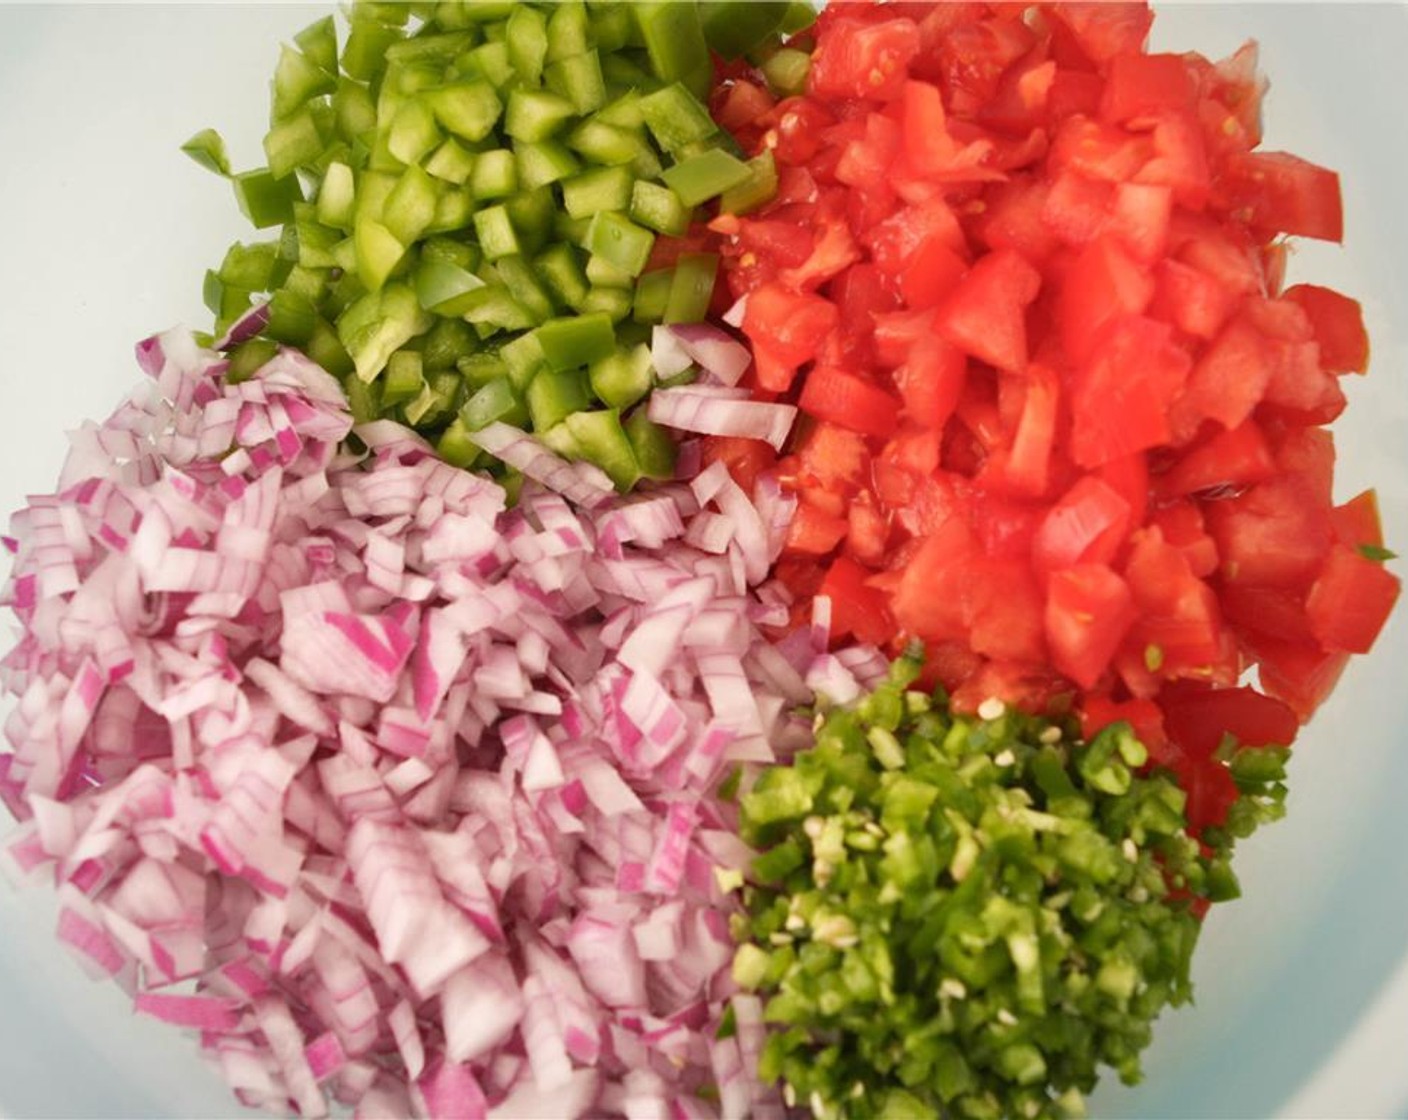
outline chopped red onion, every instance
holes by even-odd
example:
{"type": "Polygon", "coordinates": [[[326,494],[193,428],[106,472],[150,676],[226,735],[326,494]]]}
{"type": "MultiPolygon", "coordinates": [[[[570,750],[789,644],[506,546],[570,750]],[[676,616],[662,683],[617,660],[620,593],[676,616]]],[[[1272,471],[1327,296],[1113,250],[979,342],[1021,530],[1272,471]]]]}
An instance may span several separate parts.
{"type": "MultiPolygon", "coordinates": [[[[224,359],[176,332],[141,345],[139,359],[153,379],[104,424],[79,431],[57,495],[37,498],[13,520],[14,572],[3,597],[23,626],[0,680],[17,702],[4,728],[13,753],[0,757],[0,796],[25,823],[6,851],[20,868],[53,874],[63,899],[58,936],[91,972],[122,982],[142,1012],[200,1032],[201,1047],[244,1104],[317,1116],[339,1101],[363,1116],[717,1115],[698,1092],[715,1085],[725,1115],[777,1111],[751,1074],[759,1039],[745,1031],[730,977],[729,907],[714,870],[747,861],[713,792],[729,764],[776,759],[799,741],[792,709],[811,679],[830,686],[869,675],[871,661],[820,657],[824,624],[775,649],[757,628],[786,602],[765,580],[791,511],[781,492],[761,487],[755,503],[720,469],[623,500],[594,468],[564,462],[526,434],[495,424],[475,438],[533,479],[512,511],[494,482],[441,464],[418,437],[385,421],[359,429],[364,456],[340,449],[352,426],[337,381],[299,355],[283,352],[248,382],[226,385],[224,359]],[[731,998],[741,1027],[736,1039],[714,1037],[731,998]]],[[[711,405],[738,408],[729,390],[712,390],[711,405]]]]}
{"type": "Polygon", "coordinates": [[[724,387],[693,385],[657,390],[650,396],[647,413],[652,421],[683,431],[716,436],[729,436],[764,440],[780,451],[786,442],[797,414],[797,408],[793,405],[752,401],[745,391],[724,387]]]}
{"type": "MultiPolygon", "coordinates": [[[[694,323],[671,326],[661,326],[654,329],[653,345],[658,345],[656,340],[663,331],[673,337],[674,346],[665,345],[661,348],[672,355],[675,347],[683,354],[688,364],[697,364],[714,383],[731,386],[736,386],[753,361],[749,349],[731,335],[717,327],[706,323],[694,323]]],[[[660,377],[672,376],[661,371],[660,377]]]]}
{"type": "Polygon", "coordinates": [[[246,341],[255,337],[269,325],[270,305],[266,302],[254,305],[236,320],[214,345],[216,350],[227,351],[246,341]]]}

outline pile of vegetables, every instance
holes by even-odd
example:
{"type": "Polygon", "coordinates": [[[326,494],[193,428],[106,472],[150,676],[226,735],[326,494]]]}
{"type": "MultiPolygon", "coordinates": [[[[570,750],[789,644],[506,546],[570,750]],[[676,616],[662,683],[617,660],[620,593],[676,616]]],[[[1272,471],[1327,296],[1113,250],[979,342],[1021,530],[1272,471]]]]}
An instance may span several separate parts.
{"type": "Polygon", "coordinates": [[[718,872],[741,874],[749,856],[710,791],[739,761],[768,762],[807,731],[790,710],[809,698],[808,672],[859,684],[807,641],[779,650],[759,630],[787,610],[758,587],[786,532],[787,502],[776,490],[750,504],[720,467],[638,499],[577,507],[529,483],[511,511],[495,482],[441,463],[411,431],[383,421],[355,429],[335,379],[292,351],[232,383],[227,361],[173,332],[142,345],[153,381],[106,421],[78,432],[59,495],[35,499],[17,520],[18,552],[8,598],[26,633],[5,663],[5,686],[17,696],[0,793],[27,826],[10,850],[25,868],[49,868],[63,903],[59,934],[95,968],[133,990],[137,1010],[202,1032],[202,1044],[245,1104],[323,1116],[327,1097],[392,1114],[464,1115],[476,1100],[538,1116],[653,1109],[712,1085],[735,1113],[759,1096],[739,1048],[755,1039],[714,1039],[731,994],[715,981],[733,955],[718,872]],[[367,450],[337,451],[350,435],[367,450]]]}
{"type": "Polygon", "coordinates": [[[756,361],[746,380],[763,398],[796,401],[805,425],[780,461],[758,442],[722,441],[709,454],[746,478],[774,466],[801,501],[779,569],[803,618],[813,594],[831,599],[833,640],[877,642],[897,655],[912,638],[927,644],[929,674],[969,711],[993,695],[1034,710],[1076,701],[1092,724],[1131,719],[1157,761],[1180,774],[1195,827],[1221,822],[1237,790],[1213,752],[1225,728],[1252,742],[1287,742],[1328,693],[1351,653],[1368,651],[1397,598],[1372,492],[1334,504],[1332,422],[1346,404],[1341,378],[1367,370],[1368,342],[1357,302],[1311,283],[1283,288],[1288,234],[1339,241],[1343,226],[1337,175],[1289,154],[1258,151],[1262,90],[1253,44],[1216,65],[1198,54],[1145,54],[1152,14],[1141,4],[1008,5],[835,5],[820,16],[807,94],[776,101],[755,76],[742,73],[715,96],[719,114],[749,150],[770,151],[778,169],[778,195],[752,216],[719,215],[728,277],[756,361]],[[1254,664],[1261,692],[1234,686],[1254,664]]]}
{"type": "MultiPolygon", "coordinates": [[[[754,862],[746,936],[732,967],[739,984],[768,993],[767,1019],[777,1025],[760,1060],[763,1079],[784,1078],[790,1103],[805,1102],[816,1116],[949,1116],[982,1118],[1078,1115],[1102,1065],[1133,1083],[1159,1011],[1190,999],[1189,965],[1201,924],[1192,904],[1236,897],[1229,860],[1236,836],[1223,830],[1201,845],[1187,833],[1186,795],[1164,769],[1141,774],[1149,755],[1126,723],[1113,724],[1085,742],[1072,727],[988,703],[974,716],[952,714],[943,695],[911,690],[923,659],[897,659],[888,680],[852,707],[824,712],[814,746],[798,754],[791,766],[766,769],[742,803],[743,837],[766,852],[754,862]]],[[[1238,836],[1283,814],[1285,749],[1228,746],[1223,756],[1240,790],[1238,836]]]]}
{"type": "MultiPolygon", "coordinates": [[[[641,478],[668,479],[673,463],[637,405],[659,379],[647,356],[651,324],[698,322],[708,310],[719,260],[706,246],[655,244],[689,233],[701,205],[718,199],[724,211],[744,208],[770,193],[770,157],[744,163],[701,101],[711,86],[711,49],[735,54],[768,46],[791,13],[788,3],[492,3],[428,5],[413,33],[406,27],[413,5],[369,2],[355,7],[341,52],[332,16],[315,22],[282,49],[273,82],[266,166],[230,177],[240,208],[256,228],[281,227],[280,239],[233,246],[205,283],[218,334],[237,326],[236,370],[254,369],[281,344],[296,346],[343,380],[358,421],[392,416],[434,439],[441,457],[465,467],[480,459],[470,434],[496,421],[535,428],[561,453],[599,465],[624,490],[641,478]]],[[[231,168],[219,134],[207,129],[185,147],[200,162],[226,176],[231,168]]]]}
{"type": "Polygon", "coordinates": [[[1189,962],[1209,904],[1235,897],[1234,842],[1282,814],[1288,748],[1354,653],[1368,651],[1398,597],[1372,491],[1334,504],[1332,422],[1369,353],[1358,303],[1314,284],[1283,287],[1287,235],[1341,238],[1338,178],[1292,155],[1259,152],[1261,81],[1252,46],[1225,61],[1145,52],[1151,14],[1143,4],[838,3],[821,14],[787,2],[359,3],[343,37],[328,16],[281,49],[263,167],[233,175],[220,135],[207,129],[184,150],[224,177],[264,240],[234,245],[205,281],[212,333],[167,332],[137,347],[147,381],[107,421],[78,429],[58,487],[14,516],[4,600],[21,625],[0,682],[12,697],[0,797],[21,825],[4,852],[60,892],[59,938],[92,973],[119,983],[141,1012],[191,1030],[244,1105],[303,1115],[759,1117],[1076,1115],[1104,1067],[1133,1083],[1158,1013],[1190,998],[1189,962]]]}

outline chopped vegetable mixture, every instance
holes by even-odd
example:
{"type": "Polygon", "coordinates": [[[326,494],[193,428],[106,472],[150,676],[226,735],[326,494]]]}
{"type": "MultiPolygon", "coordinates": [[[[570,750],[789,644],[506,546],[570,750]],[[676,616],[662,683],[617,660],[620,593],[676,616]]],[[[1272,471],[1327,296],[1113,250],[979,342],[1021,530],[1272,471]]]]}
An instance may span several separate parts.
{"type": "Polygon", "coordinates": [[[233,175],[219,134],[206,129],[185,146],[199,163],[230,178],[241,210],[256,228],[281,227],[280,239],[232,246],[220,267],[207,275],[205,294],[219,334],[236,327],[236,368],[259,366],[279,343],[299,347],[343,380],[358,421],[392,417],[433,438],[442,457],[466,467],[481,459],[471,434],[497,421],[536,429],[560,453],[597,464],[625,491],[642,478],[668,479],[674,466],[638,404],[660,379],[648,356],[651,324],[700,322],[711,304],[718,259],[707,243],[670,248],[656,240],[689,236],[702,206],[718,198],[725,212],[747,206],[771,160],[745,162],[702,102],[712,85],[711,48],[737,56],[772,43],[791,6],[786,3],[690,3],[357,4],[340,51],[333,17],[319,20],[282,48],[274,78],[265,167],[233,175]]]}
{"type": "Polygon", "coordinates": [[[230,184],[262,240],[234,245],[204,282],[213,333],[166,332],[137,347],[148,380],[106,421],[77,429],[60,481],[13,517],[4,597],[21,630],[0,671],[10,697],[0,797],[20,826],[3,853],[59,891],[58,937],[90,972],[130,992],[136,1011],[192,1031],[243,1105],[310,1116],[725,1118],[1076,1115],[1104,1069],[1134,1083],[1160,1010],[1190,1000],[1189,962],[1210,904],[1235,897],[1234,842],[1282,814],[1288,749],[1350,659],[1371,648],[1399,596],[1372,491],[1335,503],[1331,424],[1370,355],[1359,303],[1313,283],[1286,285],[1287,237],[1342,238],[1338,177],[1305,159],[1262,150],[1255,45],[1224,61],[1146,51],[1152,14],[1144,3],[1059,4],[750,2],[357,3],[280,49],[263,166],[235,174],[218,132],[197,132],[183,150],[230,184]]]}

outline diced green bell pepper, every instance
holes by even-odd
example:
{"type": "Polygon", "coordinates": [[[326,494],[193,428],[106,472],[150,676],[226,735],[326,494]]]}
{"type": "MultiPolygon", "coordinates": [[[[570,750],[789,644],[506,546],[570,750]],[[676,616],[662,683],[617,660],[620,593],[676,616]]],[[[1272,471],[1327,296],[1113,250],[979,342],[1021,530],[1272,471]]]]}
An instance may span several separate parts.
{"type": "Polygon", "coordinates": [[[649,419],[644,407],[635,409],[627,419],[624,426],[641,476],[656,481],[668,481],[674,477],[678,450],[676,442],[669,432],[649,419]]]}
{"type": "Polygon", "coordinates": [[[546,431],[574,413],[588,408],[592,402],[592,394],[585,372],[579,369],[562,370],[542,369],[534,376],[528,387],[526,401],[534,431],[546,431]]]}
{"type": "Polygon", "coordinates": [[[606,314],[594,313],[550,320],[540,325],[535,334],[549,369],[558,371],[586,366],[612,353],[615,348],[615,335],[610,318],[606,314]]]}
{"type": "Polygon", "coordinates": [[[675,267],[664,315],[664,323],[685,323],[702,321],[706,315],[712,296],[719,259],[714,253],[681,254],[675,267]]]}
{"type": "Polygon", "coordinates": [[[695,206],[749,180],[752,174],[748,164],[720,149],[711,149],[685,159],[674,166],[665,170],[662,176],[665,182],[686,206],[695,206]]]}
{"type": "Polygon", "coordinates": [[[472,432],[480,430],[492,423],[501,422],[520,427],[528,422],[527,410],[508,378],[498,378],[486,384],[468,398],[460,410],[459,417],[467,429],[472,432]]]}
{"type": "Polygon", "coordinates": [[[475,80],[444,87],[424,95],[437,121],[449,132],[473,144],[488,138],[503,112],[503,105],[494,86],[484,80],[475,80]]]}
{"type": "Polygon", "coordinates": [[[563,206],[572,218],[590,217],[601,211],[624,211],[631,207],[633,188],[637,185],[630,171],[622,167],[606,167],[593,170],[563,182],[562,187],[563,206]]]}
{"type": "Polygon", "coordinates": [[[573,106],[578,115],[585,115],[602,107],[606,101],[606,88],[597,51],[587,50],[551,63],[544,72],[544,79],[548,88],[566,98],[573,106]]]}
{"type": "Polygon", "coordinates": [[[336,79],[333,73],[309,59],[303,52],[285,45],[281,50],[273,81],[272,113],[275,121],[281,120],[300,108],[313,98],[332,93],[336,87],[336,79]]]}
{"type": "Polygon", "coordinates": [[[268,228],[291,221],[293,204],[303,199],[297,176],[275,177],[266,167],[234,175],[231,181],[240,210],[256,229],[268,228]]]}
{"type": "Polygon", "coordinates": [[[389,407],[412,400],[419,396],[425,385],[423,361],[420,353],[408,350],[401,350],[391,355],[383,381],[382,399],[384,406],[389,407]]]}
{"type": "Polygon", "coordinates": [[[593,217],[584,241],[584,248],[594,256],[598,256],[631,276],[637,276],[644,270],[654,243],[654,234],[632,222],[619,212],[603,211],[593,217]]]}
{"type": "Polygon", "coordinates": [[[712,63],[700,20],[698,5],[691,2],[679,3],[668,0],[651,0],[634,4],[633,9],[653,70],[664,82],[680,81],[698,97],[706,96],[711,79],[712,63]]]}
{"type": "Polygon", "coordinates": [[[423,308],[440,315],[457,317],[464,314],[473,304],[473,295],[485,286],[483,280],[464,268],[448,261],[423,256],[416,271],[415,284],[418,301],[423,308]]]}
{"type": "Polygon", "coordinates": [[[676,153],[689,144],[708,138],[719,130],[705,105],[681,83],[676,82],[642,98],[639,103],[640,114],[656,140],[667,153],[676,153]]]}
{"type": "Polygon", "coordinates": [[[591,364],[588,371],[591,387],[597,398],[610,407],[624,410],[643,398],[651,389],[654,379],[654,370],[649,347],[641,343],[629,350],[618,349],[591,364]]]}
{"type": "Polygon", "coordinates": [[[639,480],[641,472],[631,442],[621,424],[619,411],[611,409],[596,411],[580,411],[567,416],[563,421],[576,444],[580,458],[601,468],[622,493],[628,490],[639,480]]]}
{"type": "Polygon", "coordinates": [[[316,20],[294,36],[294,42],[308,60],[322,70],[333,76],[337,74],[338,64],[337,35],[334,17],[329,15],[316,20]]]}

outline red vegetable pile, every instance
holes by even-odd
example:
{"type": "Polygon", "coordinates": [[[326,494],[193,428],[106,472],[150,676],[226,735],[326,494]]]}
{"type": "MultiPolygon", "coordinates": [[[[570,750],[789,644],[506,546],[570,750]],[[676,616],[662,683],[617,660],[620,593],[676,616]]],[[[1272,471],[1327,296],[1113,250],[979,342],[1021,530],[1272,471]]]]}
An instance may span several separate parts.
{"type": "Polygon", "coordinates": [[[1387,571],[1372,492],[1336,507],[1331,495],[1334,442],[1325,427],[1345,406],[1339,377],[1367,369],[1368,344],[1356,301],[1312,284],[1282,288],[1286,235],[1341,239],[1338,176],[1289,154],[1259,151],[1261,93],[1254,45],[1215,65],[1199,55],[1145,53],[1152,14],[1144,4],[899,4],[830,6],[818,21],[807,93],[776,102],[746,69],[715,95],[716,112],[751,151],[771,151],[778,169],[778,196],[750,217],[720,216],[727,272],[756,361],[745,382],[763,398],[795,400],[807,423],[780,461],[755,440],[717,440],[707,454],[747,479],[775,466],[800,501],[779,569],[804,615],[812,595],[831,599],[833,642],[927,643],[930,673],[970,710],[992,695],[1038,709],[1078,702],[1091,729],[1127,717],[1189,790],[1194,825],[1219,822],[1237,791],[1212,752],[1225,730],[1251,742],[1287,742],[1330,690],[1350,653],[1368,651],[1398,595],[1399,580],[1387,571]],[[1261,691],[1233,688],[1251,665],[1259,668],[1261,691]]]}
{"type": "MultiPolygon", "coordinates": [[[[757,999],[736,995],[724,969],[733,953],[723,872],[737,877],[748,856],[711,791],[738,760],[768,762],[808,735],[789,710],[809,700],[808,673],[842,697],[885,668],[862,656],[816,658],[808,631],[779,649],[758,628],[786,620],[786,602],[763,583],[784,536],[791,501],[765,485],[752,502],[719,466],[682,484],[584,511],[530,482],[511,512],[498,484],[439,462],[417,436],[386,421],[353,430],[339,386],[304,358],[287,351],[242,384],[223,379],[228,363],[174,332],[141,348],[154,381],[103,424],[79,431],[59,495],[36,499],[14,520],[15,571],[6,595],[25,631],[4,665],[4,686],[20,699],[6,729],[15,752],[0,760],[0,794],[24,826],[10,851],[26,869],[48,868],[63,900],[60,937],[134,994],[138,1010],[201,1032],[202,1044],[244,1103],[321,1116],[328,1096],[379,1115],[654,1113],[716,1084],[731,1115],[768,1103],[751,1072],[763,1025],[757,999]],[[337,451],[349,434],[367,448],[365,455],[337,451]],[[727,1008],[737,1030],[715,1037],[727,1008]]],[[[583,487],[583,476],[519,433],[500,427],[480,434],[534,475],[583,487]]]]}

